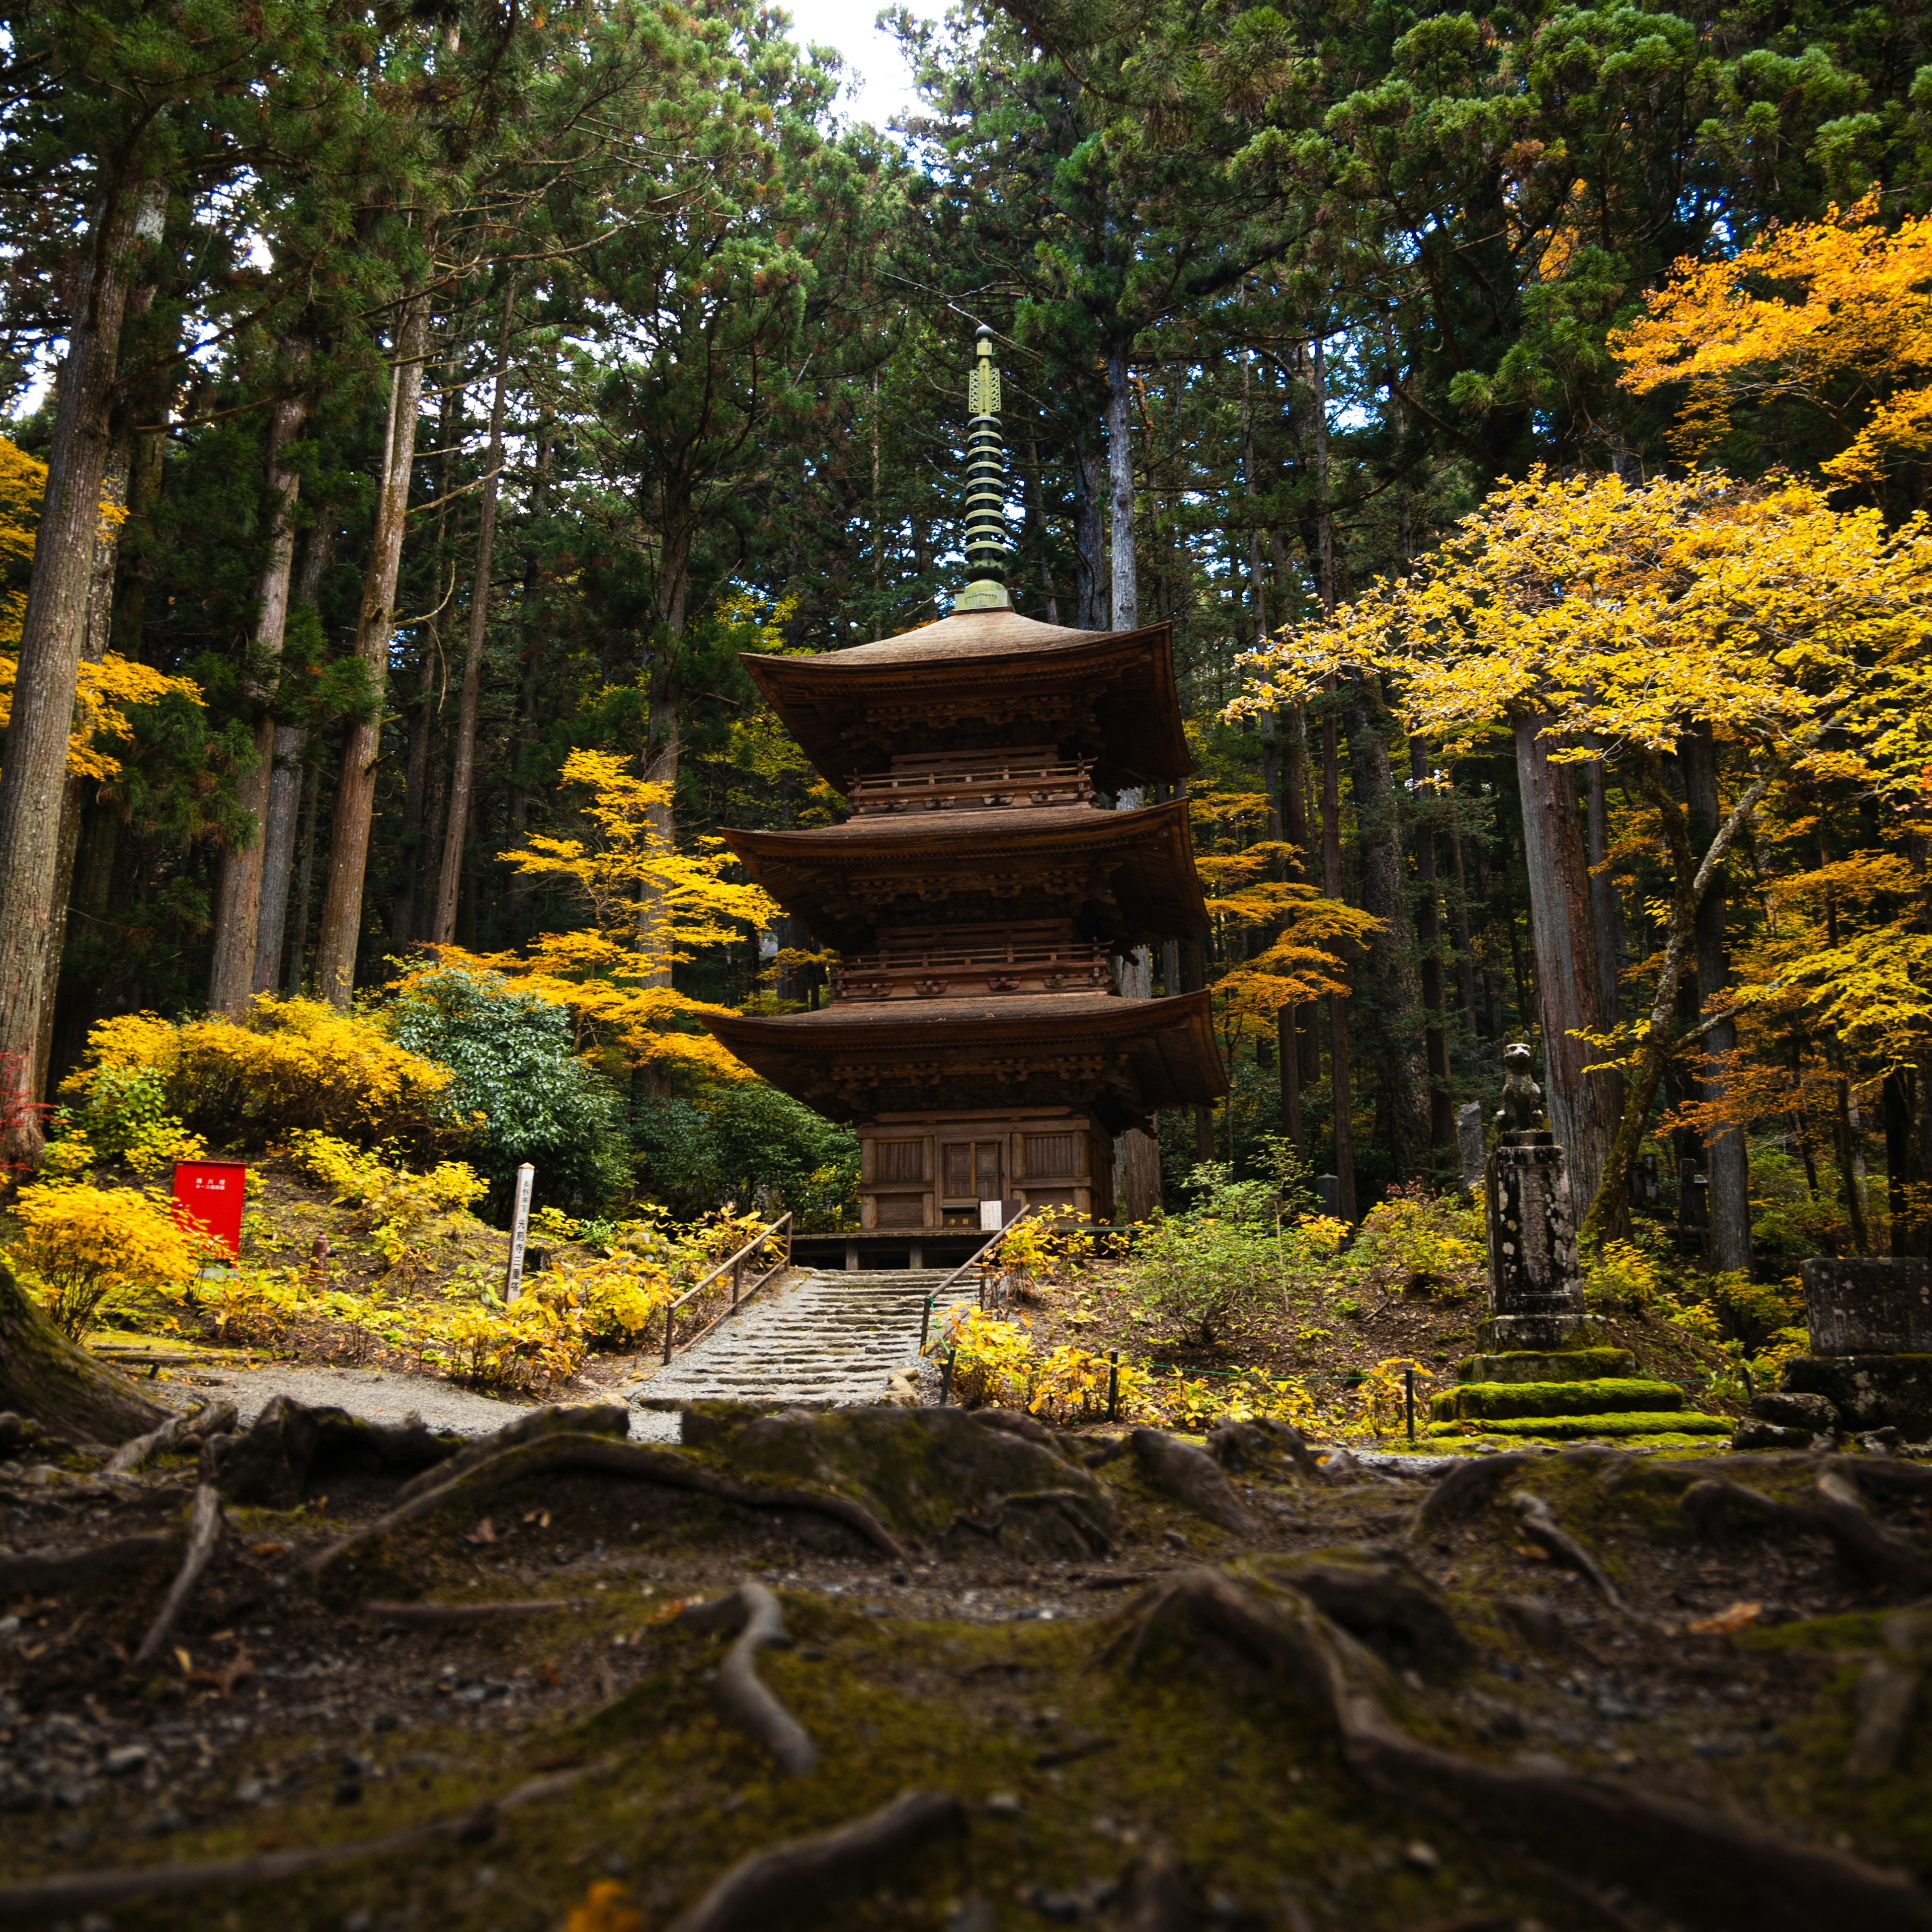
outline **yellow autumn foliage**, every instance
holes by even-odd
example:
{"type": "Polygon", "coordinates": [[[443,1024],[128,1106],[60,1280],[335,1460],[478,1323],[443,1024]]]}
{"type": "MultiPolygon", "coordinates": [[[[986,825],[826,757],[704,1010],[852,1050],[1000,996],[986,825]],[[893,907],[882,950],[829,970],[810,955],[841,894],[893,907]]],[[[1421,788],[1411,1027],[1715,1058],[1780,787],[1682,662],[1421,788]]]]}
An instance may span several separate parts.
{"type": "Polygon", "coordinates": [[[583,928],[542,935],[520,952],[477,955],[452,946],[438,949],[440,962],[486,969],[571,1010],[577,1020],[579,1047],[602,1046],[617,1052],[632,1066],[672,1066],[710,1078],[746,1079],[749,1072],[710,1035],[690,1024],[704,1014],[729,1011],[676,992],[669,982],[672,964],[694,957],[693,948],[721,943],[770,923],[779,909],[763,889],[725,876],[735,860],[718,838],[703,838],[692,851],[680,850],[662,827],[671,796],[668,785],[636,777],[616,753],[574,749],[562,766],[562,782],[589,793],[582,808],[590,830],[583,838],[533,836],[525,847],[501,855],[526,875],[566,880],[585,901],[592,922],[583,928]]]}
{"type": "MultiPolygon", "coordinates": [[[[74,721],[68,742],[68,776],[106,781],[119,772],[120,762],[101,748],[100,740],[130,741],[134,734],[125,706],[157,701],[172,692],[198,704],[204,702],[200,688],[190,680],[166,676],[110,650],[100,662],[83,659],[79,668],[74,721]]],[[[46,466],[6,439],[0,437],[0,562],[31,561],[34,546],[34,524],[44,490],[46,466]]],[[[17,650],[27,600],[24,589],[0,589],[0,732],[7,729],[18,667],[17,650]]],[[[103,515],[118,519],[123,512],[104,504],[103,515]]]]}
{"type": "Polygon", "coordinates": [[[116,1016],[98,1023],[90,1034],[84,1064],[62,1085],[63,1095],[88,1097],[103,1069],[146,1069],[159,1080],[170,1106],[186,1125],[217,1145],[260,1148],[304,1129],[360,1143],[394,1142],[411,1153],[429,1153],[463,1136],[464,1124],[452,1119],[443,1097],[452,1076],[447,1069],[396,1046],[371,1018],[318,1001],[261,996],[238,1020],[208,1016],[170,1022],[151,1013],[116,1016]]]}
{"type": "Polygon", "coordinates": [[[170,1204],[158,1196],[127,1189],[104,1190],[69,1180],[45,1181],[22,1190],[12,1210],[20,1230],[14,1250],[56,1324],[72,1339],[82,1335],[104,1301],[133,1289],[192,1282],[203,1258],[224,1252],[183,1224],[170,1204]]]}
{"type": "Polygon", "coordinates": [[[1640,394],[1680,381],[1689,389],[1676,440],[1680,454],[1694,460],[1724,435],[1736,402],[1785,396],[1808,402],[1840,425],[1858,424],[1846,448],[1820,466],[1838,484],[1876,483],[1904,457],[1922,460],[1932,448],[1932,217],[1909,218],[1894,230],[1882,226],[1876,188],[1847,212],[1833,207],[1822,221],[1774,226],[1758,243],[1712,262],[1681,260],[1636,322],[1609,338],[1610,352],[1625,365],[1622,385],[1640,394]]]}

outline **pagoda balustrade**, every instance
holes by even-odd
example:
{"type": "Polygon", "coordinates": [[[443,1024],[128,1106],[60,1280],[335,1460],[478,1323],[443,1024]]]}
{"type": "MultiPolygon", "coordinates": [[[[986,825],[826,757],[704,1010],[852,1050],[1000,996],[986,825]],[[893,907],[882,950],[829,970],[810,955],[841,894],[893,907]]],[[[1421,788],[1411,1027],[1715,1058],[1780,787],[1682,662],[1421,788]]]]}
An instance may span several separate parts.
{"type": "Polygon", "coordinates": [[[912,949],[902,946],[889,952],[850,956],[832,969],[830,992],[834,1002],[866,1004],[896,1000],[1006,994],[1119,993],[1114,961],[1107,946],[1076,942],[1048,946],[1000,945],[912,949]]]}
{"type": "Polygon", "coordinates": [[[982,752],[910,760],[896,760],[892,771],[854,780],[849,799],[854,817],[991,807],[1010,808],[1088,806],[1094,800],[1090,761],[1063,762],[1051,752],[1013,754],[982,752]]]}

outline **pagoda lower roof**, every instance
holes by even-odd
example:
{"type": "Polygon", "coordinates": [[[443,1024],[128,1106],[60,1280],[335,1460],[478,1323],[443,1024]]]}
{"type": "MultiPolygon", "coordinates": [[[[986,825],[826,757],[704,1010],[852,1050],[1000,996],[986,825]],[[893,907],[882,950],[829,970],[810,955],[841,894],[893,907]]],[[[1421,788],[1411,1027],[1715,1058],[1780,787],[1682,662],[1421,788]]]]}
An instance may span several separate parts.
{"type": "Polygon", "coordinates": [[[1046,625],[1008,610],[961,613],[893,639],[799,657],[743,653],[745,668],[820,772],[842,793],[856,777],[886,768],[892,756],[944,743],[964,749],[1053,739],[1066,756],[1092,760],[1095,782],[1105,790],[1178,781],[1191,771],[1173,669],[1171,627],[1165,623],[1115,633],[1046,625]]]}
{"type": "Polygon", "coordinates": [[[1208,993],[1144,1000],[1099,994],[1015,995],[920,1001],[914,1010],[876,1004],[835,1004],[814,1012],[766,1017],[707,1014],[705,1025],[739,1059],[788,1094],[835,1120],[849,1121],[885,1112],[1048,1105],[1088,1106],[1112,1131],[1145,1124],[1156,1109],[1211,1102],[1227,1092],[1227,1079],[1211,1030],[1208,993]]]}
{"type": "Polygon", "coordinates": [[[1092,807],[975,808],[856,818],[834,826],[796,831],[728,831],[723,836],[749,874],[820,940],[849,951],[870,949],[884,930],[911,926],[1070,917],[1088,938],[1130,944],[1204,933],[1209,922],[1195,866],[1185,800],[1127,812],[1092,807]]]}

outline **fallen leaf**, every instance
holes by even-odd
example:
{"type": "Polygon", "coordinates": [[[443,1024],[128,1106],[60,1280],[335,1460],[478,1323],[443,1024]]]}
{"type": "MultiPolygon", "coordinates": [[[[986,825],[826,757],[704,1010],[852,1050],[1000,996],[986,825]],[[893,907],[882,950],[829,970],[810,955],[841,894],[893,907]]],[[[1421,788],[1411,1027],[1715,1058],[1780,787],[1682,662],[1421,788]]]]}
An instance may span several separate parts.
{"type": "Polygon", "coordinates": [[[1763,1609],[1762,1603],[1738,1601],[1710,1617],[1689,1622],[1684,1628],[1690,1633],[1698,1634],[1729,1634],[1756,1622],[1763,1609]]]}
{"type": "Polygon", "coordinates": [[[1541,1548],[1518,1542],[1514,1547],[1516,1553],[1528,1559],[1540,1562],[1548,1562],[1548,1552],[1541,1548]]]}
{"type": "Polygon", "coordinates": [[[623,1886],[610,1880],[594,1881],[580,1903],[570,1909],[566,1918],[564,1932],[642,1932],[644,1919],[623,1886]]]}
{"type": "Polygon", "coordinates": [[[498,1534],[490,1518],[487,1516],[479,1520],[472,1529],[464,1535],[461,1540],[472,1545],[485,1545],[493,1544],[498,1540],[498,1534]]]}
{"type": "Polygon", "coordinates": [[[547,1687],[554,1686],[561,1682],[561,1672],[554,1661],[545,1660],[537,1666],[535,1673],[537,1681],[547,1687]]]}
{"type": "Polygon", "coordinates": [[[193,1660],[190,1654],[185,1648],[177,1647],[172,1653],[184,1675],[191,1674],[194,1669],[193,1660]]]}
{"type": "Polygon", "coordinates": [[[551,1522],[551,1515],[548,1509],[544,1509],[539,1515],[538,1520],[539,1528],[548,1528],[551,1522]]]}
{"type": "Polygon", "coordinates": [[[290,1546],[286,1543],[277,1541],[267,1541],[251,1545],[250,1554],[260,1558],[268,1558],[286,1554],[290,1546]]]}

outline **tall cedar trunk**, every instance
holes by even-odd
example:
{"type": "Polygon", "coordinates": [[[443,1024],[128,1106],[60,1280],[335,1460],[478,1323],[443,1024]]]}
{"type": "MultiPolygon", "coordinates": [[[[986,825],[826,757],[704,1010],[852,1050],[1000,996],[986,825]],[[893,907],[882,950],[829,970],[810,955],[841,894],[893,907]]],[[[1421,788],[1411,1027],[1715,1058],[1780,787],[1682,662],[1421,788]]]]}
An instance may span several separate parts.
{"type": "MultiPolygon", "coordinates": [[[[1110,502],[1112,628],[1128,631],[1137,626],[1138,608],[1127,350],[1124,344],[1109,356],[1107,431],[1110,502]]],[[[1130,1222],[1149,1216],[1161,1202],[1158,1138],[1146,1130],[1129,1128],[1119,1137],[1116,1180],[1117,1213],[1130,1222]]],[[[1120,986],[1126,998],[1151,998],[1152,966],[1150,951],[1144,946],[1130,952],[1123,962],[1120,986]]],[[[1139,809],[1144,794],[1138,789],[1126,789],[1117,796],[1117,809],[1139,809]]]]}
{"type": "Polygon", "coordinates": [[[1440,914],[1437,890],[1438,844],[1434,805],[1425,788],[1428,762],[1420,741],[1411,738],[1408,753],[1418,812],[1415,843],[1418,887],[1416,922],[1422,1003],[1425,1016],[1424,1046],[1429,1078],[1429,1144],[1432,1149],[1447,1148],[1456,1143],[1455,1108],[1449,1055],[1440,914]]]}
{"type": "Polygon", "coordinates": [[[1621,905],[1609,866],[1609,832],[1606,768],[1601,759],[1592,759],[1584,767],[1586,806],[1593,915],[1595,922],[1600,995],[1606,1013],[1618,1013],[1624,950],[1621,905]]]}
{"type": "Polygon", "coordinates": [[[386,686],[390,635],[406,518],[429,319],[429,296],[419,292],[404,303],[398,328],[371,548],[358,617],[355,646],[376,700],[373,715],[352,721],[345,734],[337,788],[326,887],[315,954],[315,976],[320,997],[346,1007],[353,992],[380,743],[382,696],[386,686]]]}
{"type": "Polygon", "coordinates": [[[1107,626],[1107,520],[1101,514],[1101,495],[1108,467],[1102,457],[1082,452],[1074,464],[1074,602],[1080,607],[1079,630],[1104,630],[1107,626]]]}
{"type": "MultiPolygon", "coordinates": [[[[47,1092],[58,989],[82,820],[91,787],[86,778],[69,774],[64,781],[56,840],[57,859],[52,918],[46,958],[46,971],[30,1089],[38,1095],[47,1092]]],[[[110,645],[120,521],[104,516],[97,530],[91,564],[81,662],[98,664],[104,660],[110,645]]],[[[128,436],[117,435],[100,492],[103,508],[125,508],[131,447],[128,436]]]]}
{"type": "MultiPolygon", "coordinates": [[[[1748,1270],[1752,1255],[1748,1146],[1742,1126],[1731,1126],[1707,1140],[1706,1157],[1708,1180],[1708,1260],[1719,1270],[1748,1270]]],[[[1714,837],[1721,815],[1714,735],[1708,723],[1695,725],[1683,736],[1680,748],[1693,850],[1702,852],[1714,837]]],[[[1725,946],[1726,890],[1725,872],[1720,869],[1698,910],[1695,932],[1697,991],[1700,1006],[1707,1010],[1721,999],[1730,981],[1725,946]]],[[[1705,1036],[1702,1084],[1706,1105],[1722,1106],[1726,1092],[1724,1056],[1736,1048],[1736,1024],[1726,1020],[1705,1036]]]]}
{"type": "Polygon", "coordinates": [[[453,944],[463,854],[473,790],[476,743],[502,452],[502,431],[515,282],[513,276],[506,288],[500,330],[491,406],[486,476],[482,486],[474,582],[454,755],[431,943],[438,945],[453,944]]]}
{"type": "MultiPolygon", "coordinates": [[[[1288,868],[1292,878],[1310,883],[1316,876],[1309,809],[1309,758],[1306,707],[1298,704],[1286,714],[1281,802],[1283,837],[1296,850],[1288,868]]],[[[1297,1096],[1319,1083],[1320,1054],[1317,1005],[1311,1001],[1288,1010],[1297,1065],[1294,1078],[1297,1096]]],[[[1294,1144],[1305,1154],[1305,1138],[1297,1137],[1294,1144]]],[[[1298,1113],[1295,1136],[1303,1136],[1298,1113]]]]}
{"type": "MultiPolygon", "coordinates": [[[[1913,1070],[1912,1135],[1906,1220],[1892,1230],[1893,1252],[1932,1258],[1932,1040],[1921,1044],[1913,1070]]],[[[1921,932],[1932,931],[1932,842],[1922,830],[1908,836],[1907,850],[1918,885],[1916,926],[1921,932]]]]}
{"type": "Polygon", "coordinates": [[[273,411],[269,430],[265,484],[269,500],[269,546],[256,579],[251,671],[256,681],[250,696],[264,707],[253,729],[254,766],[238,788],[238,804],[248,818],[244,842],[224,855],[218,892],[208,998],[209,1011],[233,1017],[245,1011],[253,994],[265,860],[263,837],[273,775],[278,724],[266,704],[272,699],[286,630],[295,548],[294,514],[301,482],[298,473],[284,466],[283,454],[298,433],[308,409],[308,396],[300,392],[280,398],[273,411]]]}
{"type": "MultiPolygon", "coordinates": [[[[296,860],[298,823],[306,773],[303,765],[309,734],[306,727],[278,723],[272,744],[272,760],[262,839],[262,878],[256,944],[250,977],[251,990],[256,994],[276,991],[279,986],[289,901],[296,860]]],[[[333,544],[332,510],[326,506],[316,512],[303,544],[292,591],[292,602],[314,610],[319,604],[321,582],[333,544]]]]}
{"type": "Polygon", "coordinates": [[[1353,782],[1362,905],[1382,924],[1367,942],[1364,970],[1357,980],[1358,1018],[1372,1041],[1386,1138],[1398,1176],[1406,1180],[1420,1172],[1428,1143],[1430,1117],[1426,1070],[1416,1020],[1423,1008],[1403,856],[1396,820],[1388,738],[1390,721],[1372,673],[1351,678],[1346,687],[1348,742],[1353,782]]]}
{"type": "MultiPolygon", "coordinates": [[[[1330,1060],[1338,1215],[1352,1224],[1357,1217],[1352,1131],[1352,1100],[1348,998],[1331,994],[1328,999],[1330,1025],[1330,1060]]],[[[1339,731],[1332,692],[1322,720],[1322,800],[1324,890],[1326,896],[1339,900],[1342,896],[1339,731]]],[[[1344,941],[1334,950],[1343,964],[1334,976],[1346,985],[1354,978],[1352,945],[1344,941]]]]}
{"type": "MultiPolygon", "coordinates": [[[[1583,1072],[1600,1055],[1580,1034],[1605,1030],[1609,1022],[1600,994],[1590,878],[1571,767],[1550,764],[1540,732],[1547,719],[1533,716],[1517,718],[1514,731],[1538,998],[1545,1052],[1545,1090],[1552,1132],[1566,1152],[1574,1202],[1580,1206],[1594,1202],[1615,1145],[1623,1100],[1620,1077],[1610,1072],[1583,1072]]],[[[1610,1233],[1628,1228],[1628,1203],[1613,1204],[1610,1233]]]]}
{"type": "Polygon", "coordinates": [[[296,911],[290,943],[287,988],[291,997],[300,994],[304,988],[309,969],[308,938],[314,898],[314,881],[320,806],[322,760],[316,759],[309,764],[303,790],[301,810],[300,855],[296,884],[296,911]]]}
{"type": "MultiPolygon", "coordinates": [[[[664,661],[652,686],[648,728],[650,749],[646,777],[668,788],[663,800],[646,808],[652,834],[667,850],[675,845],[676,794],[681,763],[682,685],[681,646],[693,518],[688,502],[680,503],[666,518],[662,532],[656,608],[664,661]]],[[[644,976],[646,986],[669,988],[674,984],[670,954],[674,949],[661,894],[646,888],[641,898],[638,933],[639,950],[663,962],[644,976]]]]}
{"type": "Polygon", "coordinates": [[[1458,994],[1465,1027],[1472,1039],[1482,1031],[1478,1017],[1476,963],[1470,919],[1462,838],[1452,816],[1449,836],[1454,889],[1451,900],[1451,922],[1458,979],[1458,994]]]}
{"type": "Polygon", "coordinates": [[[56,378],[56,404],[32,578],[22,621],[4,762],[0,762],[0,1162],[38,1164],[43,1142],[32,1083],[40,1034],[60,860],[59,824],[102,488],[111,452],[112,400],[119,338],[135,254],[142,184],[112,183],[73,275],[68,352],[56,378]]]}

